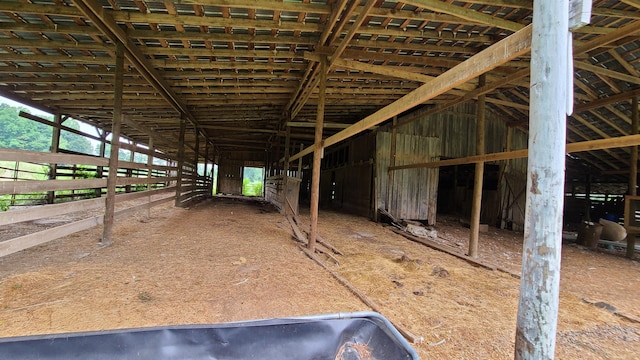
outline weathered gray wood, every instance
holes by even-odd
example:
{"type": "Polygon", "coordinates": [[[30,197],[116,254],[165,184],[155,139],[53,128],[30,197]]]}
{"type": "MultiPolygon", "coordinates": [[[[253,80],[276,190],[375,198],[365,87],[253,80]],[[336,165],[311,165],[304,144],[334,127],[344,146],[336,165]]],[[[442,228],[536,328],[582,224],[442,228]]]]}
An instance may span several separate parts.
{"type": "MultiPolygon", "coordinates": [[[[470,223],[470,234],[468,255],[474,258],[478,258],[478,249],[479,231],[481,210],[484,169],[484,162],[478,162],[475,166],[473,199],[470,223]]],[[[477,101],[476,142],[476,155],[483,155],[485,152],[485,127],[486,111],[485,107],[486,103],[485,94],[479,96],[477,101]]],[[[478,88],[484,86],[486,81],[486,77],[483,73],[479,78],[478,88]]]]}
{"type": "Polygon", "coordinates": [[[185,141],[186,121],[181,118],[180,123],[179,139],[178,150],[178,160],[176,185],[175,206],[180,206],[181,202],[182,191],[183,171],[185,164],[184,158],[185,150],[185,141]]]}
{"type": "MultiPolygon", "coordinates": [[[[54,117],[54,124],[58,125],[53,127],[52,135],[50,151],[52,153],[58,153],[60,141],[60,127],[62,123],[62,118],[61,114],[57,113],[54,117]]],[[[49,163],[49,180],[56,180],[57,167],[57,163],[49,163]]],[[[55,191],[50,191],[48,193],[47,202],[52,205],[55,201],[55,191]]],[[[22,115],[22,111],[20,114],[22,115]]]]}
{"type": "Polygon", "coordinates": [[[37,163],[48,164],[46,163],[63,164],[76,164],[102,166],[108,166],[108,159],[94,156],[57,153],[41,152],[35,151],[0,148],[0,160],[37,163]]]}
{"type": "MultiPolygon", "coordinates": [[[[411,169],[403,171],[390,179],[387,172],[391,158],[392,134],[387,132],[379,132],[376,136],[376,190],[378,194],[377,207],[381,208],[390,207],[386,209],[396,218],[405,219],[417,219],[426,220],[431,224],[435,224],[437,208],[438,169],[411,169]]],[[[401,134],[396,134],[395,164],[401,165],[418,161],[438,159],[440,153],[440,138],[401,134]]]]}
{"type": "Polygon", "coordinates": [[[112,244],[113,238],[114,213],[115,207],[115,199],[118,164],[118,160],[120,140],[120,134],[122,118],[122,102],[124,82],[123,78],[124,72],[124,45],[120,42],[116,42],[116,62],[114,92],[114,99],[111,143],[107,184],[107,188],[103,226],[103,232],[101,242],[106,245],[112,244]]]}
{"type": "Polygon", "coordinates": [[[53,240],[99,225],[103,223],[103,216],[96,216],[89,218],[74,222],[49,229],[12,239],[0,242],[0,257],[8,255],[34,246],[40,245],[53,240]]]}
{"type": "Polygon", "coordinates": [[[0,212],[0,226],[50,217],[62,215],[74,212],[94,210],[104,206],[105,198],[96,198],[56,204],[45,205],[23,209],[0,212]]]}
{"type": "Polygon", "coordinates": [[[531,62],[529,141],[529,157],[527,179],[527,198],[521,281],[515,341],[515,359],[553,359],[555,350],[559,297],[560,263],[563,206],[567,100],[568,96],[567,75],[569,64],[568,0],[534,1],[534,9],[531,62]]]}
{"type": "Polygon", "coordinates": [[[106,186],[106,179],[82,179],[78,180],[41,180],[19,181],[0,181],[0,195],[11,194],[19,194],[35,192],[39,192],[60,190],[64,190],[87,189],[106,186]]]}

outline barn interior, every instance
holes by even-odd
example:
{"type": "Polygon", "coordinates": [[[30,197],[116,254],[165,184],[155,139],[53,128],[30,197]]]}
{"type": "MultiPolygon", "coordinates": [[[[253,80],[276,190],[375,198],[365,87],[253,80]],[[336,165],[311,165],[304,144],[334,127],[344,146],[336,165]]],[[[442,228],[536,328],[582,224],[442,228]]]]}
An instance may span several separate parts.
{"type": "MultiPolygon", "coordinates": [[[[51,120],[24,111],[21,116],[53,128],[50,152],[0,148],[0,160],[48,165],[48,180],[0,181],[1,195],[17,197],[41,192],[43,206],[0,213],[0,225],[5,226],[80,210],[102,212],[62,228],[0,241],[0,257],[101,225],[103,244],[118,243],[112,231],[120,219],[134,212],[168,204],[186,208],[215,194],[242,196],[244,168],[260,168],[264,173],[262,197],[282,213],[308,220],[308,244],[316,243],[319,212],[348,213],[375,221],[410,220],[429,227],[454,218],[470,226],[469,243],[460,252],[477,260],[478,229],[483,225],[520,234],[526,229],[528,144],[530,133],[531,40],[534,2],[530,0],[343,0],[5,0],[0,2],[0,96],[54,115],[51,120]],[[60,133],[81,135],[101,144],[97,154],[78,153],[60,146],[60,133]],[[96,127],[96,134],[65,126],[68,118],[96,127]],[[146,202],[123,210],[117,205],[134,199],[146,202]],[[119,150],[128,151],[129,159],[119,158],[119,150]],[[88,179],[75,172],[92,173],[88,179]]],[[[635,208],[638,169],[640,70],[640,4],[635,0],[594,0],[585,20],[581,1],[572,1],[572,52],[569,56],[572,111],[566,118],[563,228],[570,233],[584,230],[585,221],[597,223],[601,217],[624,225],[630,236],[607,246],[619,249],[618,255],[636,258],[635,231],[640,229],[635,208]]]]}

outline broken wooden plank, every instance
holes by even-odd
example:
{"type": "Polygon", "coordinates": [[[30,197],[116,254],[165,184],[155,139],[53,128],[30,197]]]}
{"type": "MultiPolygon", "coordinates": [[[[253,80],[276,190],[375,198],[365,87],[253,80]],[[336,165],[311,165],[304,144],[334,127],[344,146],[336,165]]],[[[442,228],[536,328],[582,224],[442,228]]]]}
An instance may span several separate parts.
{"type": "MultiPolygon", "coordinates": [[[[296,224],[291,213],[286,216],[290,224],[293,231],[293,237],[298,241],[306,246],[307,244],[307,238],[302,232],[296,224]]],[[[336,265],[339,265],[339,261],[332,255],[330,254],[332,250],[330,249],[322,249],[319,245],[315,250],[316,252],[321,253],[325,255],[331,259],[336,265]]]]}
{"type": "MultiPolygon", "coordinates": [[[[365,304],[378,313],[382,313],[378,305],[373,300],[363,293],[335,271],[331,269],[306,248],[302,246],[298,246],[306,255],[317,263],[330,273],[337,281],[347,288],[365,304]]],[[[424,341],[423,337],[417,336],[401,326],[392,323],[395,327],[410,343],[420,343],[424,341]]]]}
{"type": "Polygon", "coordinates": [[[466,261],[475,266],[479,266],[493,271],[497,270],[508,274],[516,278],[520,279],[520,274],[514,272],[504,268],[485,262],[481,260],[472,258],[459,252],[452,248],[446,245],[440,244],[430,240],[411,235],[399,229],[391,228],[392,231],[398,234],[403,236],[408,239],[414,241],[432,248],[436,250],[444,252],[457,257],[466,261]]]}
{"type": "MultiPolygon", "coordinates": [[[[332,251],[336,254],[340,255],[344,255],[341,251],[334,246],[318,234],[316,239],[318,243],[324,246],[332,251]]],[[[308,234],[310,231],[309,227],[305,225],[302,223],[297,215],[293,215],[293,218],[300,229],[308,234]]]]}
{"type": "Polygon", "coordinates": [[[634,315],[625,313],[620,311],[614,306],[610,304],[600,301],[596,301],[585,298],[582,298],[582,301],[586,303],[609,311],[615,315],[623,318],[629,321],[636,323],[640,323],[640,318],[634,315]]]}

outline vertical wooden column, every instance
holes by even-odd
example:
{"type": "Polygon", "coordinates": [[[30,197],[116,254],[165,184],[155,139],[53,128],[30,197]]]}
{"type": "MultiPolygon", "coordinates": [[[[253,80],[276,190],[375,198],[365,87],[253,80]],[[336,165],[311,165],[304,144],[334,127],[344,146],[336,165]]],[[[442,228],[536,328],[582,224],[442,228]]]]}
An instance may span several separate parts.
{"type": "Polygon", "coordinates": [[[324,55],[320,62],[320,75],[319,87],[315,133],[311,191],[310,218],[311,216],[311,229],[309,235],[308,248],[312,253],[315,252],[315,246],[317,235],[317,226],[319,206],[320,167],[323,154],[323,141],[322,137],[324,117],[327,65],[327,59],[324,55]]]}
{"type": "MultiPolygon", "coordinates": [[[[638,161],[638,146],[632,146],[631,151],[629,181],[629,195],[637,195],[638,161]]],[[[632,97],[632,115],[631,134],[639,134],[639,112],[638,105],[639,107],[638,97],[632,97]]],[[[627,245],[626,256],[631,259],[634,259],[635,252],[636,234],[628,233],[627,236],[627,245]]]]}
{"type": "Polygon", "coordinates": [[[282,187],[282,207],[284,214],[289,214],[290,210],[288,205],[287,194],[289,184],[288,183],[289,164],[290,152],[290,145],[291,127],[287,126],[286,128],[285,139],[284,160],[283,164],[282,187]]]}
{"type": "Polygon", "coordinates": [[[585,190],[586,204],[585,213],[586,221],[591,221],[591,197],[590,199],[591,191],[592,177],[591,173],[586,175],[585,184],[585,190]]]}
{"type": "Polygon", "coordinates": [[[178,150],[178,164],[177,169],[176,192],[174,206],[181,206],[182,184],[183,171],[185,152],[184,146],[184,142],[186,128],[186,124],[185,119],[181,118],[180,121],[179,139],[178,150]]]}
{"type": "MultiPolygon", "coordinates": [[[[107,132],[103,130],[98,129],[98,133],[101,140],[100,143],[99,152],[98,156],[101,157],[105,157],[107,132]]],[[[102,178],[104,169],[102,166],[98,166],[96,170],[96,178],[102,178]]],[[[96,188],[95,191],[95,197],[101,197],[102,195],[102,188],[96,188]]]]}
{"type": "MultiPolygon", "coordinates": [[[[126,172],[127,178],[129,178],[133,177],[133,169],[127,167],[126,172]]],[[[129,162],[134,162],[135,158],[135,152],[132,150],[130,150],[129,162]]],[[[125,186],[125,191],[126,193],[130,193],[133,187],[129,184],[125,186]]],[[[132,148],[135,148],[135,144],[133,141],[129,141],[129,144],[132,145],[132,148]]]]}
{"type": "MultiPolygon", "coordinates": [[[[470,222],[470,234],[468,255],[474,258],[478,258],[478,245],[480,221],[482,198],[483,181],[484,171],[484,162],[477,162],[475,166],[474,186],[471,217],[470,222]]],[[[485,95],[480,95],[477,100],[476,143],[476,154],[481,155],[485,154],[485,133],[486,113],[485,109],[486,105],[485,95]]],[[[478,88],[484,86],[486,81],[486,75],[482,74],[479,78],[478,88]]]]}
{"type": "MultiPolygon", "coordinates": [[[[153,181],[152,176],[153,158],[154,158],[153,154],[155,153],[153,137],[149,137],[148,147],[149,149],[149,153],[147,156],[147,175],[148,183],[147,181],[148,201],[150,203],[151,201],[151,193],[153,181]]],[[[147,209],[147,217],[150,218],[151,205],[149,205],[147,209]]]]}
{"type": "Polygon", "coordinates": [[[192,177],[192,192],[196,192],[199,190],[198,187],[198,173],[199,153],[200,137],[198,128],[196,125],[195,130],[195,139],[194,154],[195,152],[194,159],[194,167],[192,177]]]}
{"type": "Polygon", "coordinates": [[[110,153],[107,183],[107,191],[105,203],[105,209],[103,225],[103,233],[101,241],[103,245],[110,245],[113,240],[112,236],[113,232],[115,205],[118,165],[119,145],[120,131],[122,120],[123,75],[124,71],[124,45],[120,42],[116,42],[116,62],[114,92],[114,101],[110,153]]]}
{"type": "MultiPolygon", "coordinates": [[[[510,191],[509,186],[507,185],[508,181],[505,175],[509,172],[510,158],[502,162],[500,170],[500,174],[498,183],[501,189],[506,189],[507,194],[506,195],[507,202],[504,201],[505,197],[503,194],[504,190],[500,190],[501,197],[498,222],[501,229],[505,229],[506,225],[506,219],[508,215],[508,210],[510,205],[508,200],[509,196],[508,195],[510,191]],[[503,188],[502,186],[503,182],[507,187],[503,188]]],[[[505,147],[504,152],[510,152],[512,147],[513,127],[507,126],[506,132],[505,147]]]]}
{"type": "Polygon", "coordinates": [[[569,0],[534,1],[531,58],[529,144],[526,194],[526,207],[521,281],[515,344],[515,359],[553,359],[555,350],[559,297],[564,181],[567,98],[573,95],[567,84],[570,56],[568,23],[569,15],[569,0]]]}
{"type": "MultiPolygon", "coordinates": [[[[397,127],[396,129],[397,121],[397,116],[394,116],[391,136],[390,143],[390,148],[389,167],[395,166],[396,153],[396,149],[397,127]]],[[[391,209],[391,205],[394,176],[395,171],[388,171],[388,175],[387,184],[385,204],[388,211],[391,209]]],[[[378,217],[378,212],[376,209],[376,220],[378,217]]]]}
{"type": "MultiPolygon", "coordinates": [[[[300,179],[302,179],[302,158],[301,156],[298,160],[297,169],[297,177],[300,179]]],[[[304,146],[301,142],[300,147],[300,152],[303,151],[304,147],[304,146]]]]}
{"type": "MultiPolygon", "coordinates": [[[[53,126],[50,153],[57,153],[59,149],[61,131],[60,127],[62,123],[62,115],[58,113],[54,115],[54,122],[55,126],[53,126]]],[[[49,179],[52,180],[56,179],[57,168],[57,164],[51,162],[50,166],[49,179]]],[[[47,201],[49,204],[53,204],[55,200],[55,191],[49,191],[48,194],[47,201]]]]}
{"type": "MultiPolygon", "coordinates": [[[[208,172],[209,152],[209,142],[207,137],[205,137],[205,141],[204,162],[204,173],[205,183],[206,189],[209,189],[210,177],[209,179],[208,172]]],[[[210,191],[209,193],[208,191],[207,196],[211,196],[211,195],[210,191]]]]}

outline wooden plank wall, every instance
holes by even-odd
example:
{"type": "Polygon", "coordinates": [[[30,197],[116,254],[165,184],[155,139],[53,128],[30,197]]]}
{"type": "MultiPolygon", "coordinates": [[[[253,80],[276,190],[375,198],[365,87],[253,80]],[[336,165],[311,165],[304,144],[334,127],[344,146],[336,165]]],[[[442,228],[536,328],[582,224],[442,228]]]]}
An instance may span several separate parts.
{"type": "MultiPolygon", "coordinates": [[[[438,179],[439,169],[431,169],[423,168],[399,170],[393,173],[391,187],[388,186],[389,180],[388,172],[392,134],[388,132],[378,132],[376,140],[376,194],[378,207],[383,207],[397,218],[405,219],[426,220],[430,224],[436,224],[438,179]],[[388,198],[388,188],[391,193],[388,198]]],[[[430,137],[402,134],[396,134],[396,165],[402,165],[434,161],[439,160],[441,147],[440,139],[436,137],[430,137]]]]}
{"type": "MultiPolygon", "coordinates": [[[[289,205],[282,202],[284,199],[283,194],[285,188],[282,175],[268,177],[265,181],[265,200],[274,205],[281,213],[285,213],[285,210],[289,205]]],[[[298,216],[299,210],[299,192],[301,179],[293,177],[285,177],[285,181],[287,182],[286,191],[286,199],[292,208],[294,214],[298,216]]]]}
{"type": "MultiPolygon", "coordinates": [[[[471,102],[457,105],[445,111],[418,120],[398,128],[397,133],[425,136],[435,136],[441,138],[441,158],[459,158],[476,154],[475,144],[476,130],[476,104],[471,102]]],[[[498,190],[484,191],[482,200],[481,221],[493,225],[500,222],[516,230],[522,230],[521,226],[524,222],[524,215],[520,213],[520,208],[524,209],[525,197],[517,198],[518,193],[526,184],[526,175],[527,159],[513,159],[506,162],[487,163],[503,166],[502,175],[499,180],[498,190]]],[[[503,120],[489,111],[486,117],[486,147],[485,152],[490,153],[506,151],[507,126],[503,120]]],[[[462,215],[470,213],[471,202],[464,199],[471,199],[472,191],[464,184],[459,184],[458,188],[454,189],[457,204],[461,204],[458,213],[462,215]]],[[[517,129],[513,129],[510,145],[512,150],[523,149],[527,148],[528,135],[517,129]]],[[[399,119],[400,124],[407,117],[399,119]]],[[[389,131],[388,127],[380,130],[389,131]]]]}
{"type": "MultiPolygon", "coordinates": [[[[524,227],[526,198],[525,192],[527,168],[527,158],[505,160],[503,164],[504,169],[499,189],[499,194],[500,204],[498,208],[498,219],[501,228],[507,228],[516,231],[524,231],[524,227]]],[[[510,144],[512,150],[525,149],[528,147],[528,135],[522,131],[514,129],[510,144]]]]}
{"type": "Polygon", "coordinates": [[[375,214],[373,204],[373,156],[375,149],[375,136],[371,134],[363,134],[331,148],[327,149],[322,165],[320,188],[320,205],[341,210],[363,216],[371,217],[375,214]]]}
{"type": "Polygon", "coordinates": [[[238,195],[242,195],[242,186],[243,176],[244,162],[240,160],[220,159],[220,163],[218,165],[218,183],[217,192],[223,194],[238,195]]]}

